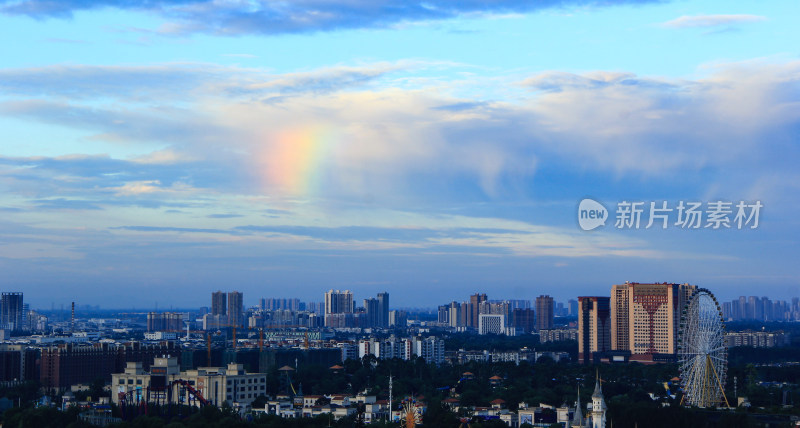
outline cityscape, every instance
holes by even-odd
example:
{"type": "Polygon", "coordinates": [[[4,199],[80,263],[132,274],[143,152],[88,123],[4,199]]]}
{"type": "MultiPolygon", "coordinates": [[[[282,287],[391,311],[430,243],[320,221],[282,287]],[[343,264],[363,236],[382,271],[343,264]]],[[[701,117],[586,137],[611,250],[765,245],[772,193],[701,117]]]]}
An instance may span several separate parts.
{"type": "MultiPolygon", "coordinates": [[[[719,330],[725,361],[716,366],[719,376],[729,379],[702,408],[753,409],[752,400],[741,392],[756,389],[781,391],[782,408],[790,410],[797,385],[742,379],[741,391],[727,359],[750,348],[793,354],[800,332],[800,306],[797,297],[790,302],[749,295],[719,305],[711,292],[690,284],[626,282],[610,286],[605,296],[581,296],[559,303],[547,294],[532,299],[492,299],[484,292],[426,310],[393,309],[388,291],[358,300],[350,290],[327,290],[315,301],[279,297],[246,298],[241,291],[211,291],[208,306],[187,310],[151,311],[103,310],[97,306],[72,304],[68,309],[31,309],[21,292],[3,292],[0,304],[0,381],[7,391],[33,383],[40,388],[29,393],[40,406],[80,410],[81,423],[109,426],[146,416],[145,407],[162,417],[182,408],[213,406],[247,418],[307,419],[345,424],[406,424],[411,410],[422,424],[429,408],[438,406],[454,420],[483,426],[493,421],[508,426],[602,427],[622,418],[610,412],[603,391],[601,371],[611,383],[615,372],[627,366],[672,367],[650,384],[649,400],[664,406],[677,406],[689,398],[691,385],[681,380],[690,374],[678,366],[686,356],[687,309],[703,295],[711,295],[716,322],[734,327],[719,330]],[[595,375],[569,381],[561,386],[571,394],[550,402],[507,401],[509,376],[487,375],[488,395],[471,398],[465,389],[485,369],[491,374],[528,367],[573,370],[596,369],[595,375]],[[441,387],[429,398],[403,383],[402,369],[365,382],[362,389],[340,383],[355,367],[422,363],[437,371],[460,369],[455,387],[441,387]],[[321,370],[333,380],[329,385],[308,376],[321,370]]],[[[750,423],[793,424],[793,416],[752,411],[750,423]]],[[[800,364],[780,363],[775,367],[795,367],[800,364]]],[[[448,420],[433,410],[436,420],[448,420]]]]}
{"type": "Polygon", "coordinates": [[[0,0],[0,351],[0,428],[781,428],[800,427],[800,131],[800,1],[741,2],[717,0],[288,0],[0,0]]]}

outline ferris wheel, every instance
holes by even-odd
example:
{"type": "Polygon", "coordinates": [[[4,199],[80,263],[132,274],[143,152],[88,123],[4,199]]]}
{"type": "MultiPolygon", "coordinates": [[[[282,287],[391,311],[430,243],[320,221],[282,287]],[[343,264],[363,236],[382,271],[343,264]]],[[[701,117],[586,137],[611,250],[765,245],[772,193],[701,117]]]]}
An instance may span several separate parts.
{"type": "Polygon", "coordinates": [[[402,416],[401,418],[402,426],[406,428],[415,428],[417,425],[422,424],[422,405],[413,398],[409,397],[402,401],[402,416]]]}
{"type": "Polygon", "coordinates": [[[725,329],[719,304],[713,294],[708,289],[700,288],[693,293],[685,307],[681,317],[678,351],[683,395],[681,402],[691,406],[704,407],[713,407],[723,405],[730,407],[724,392],[727,370],[727,350],[725,342],[725,329]]]}

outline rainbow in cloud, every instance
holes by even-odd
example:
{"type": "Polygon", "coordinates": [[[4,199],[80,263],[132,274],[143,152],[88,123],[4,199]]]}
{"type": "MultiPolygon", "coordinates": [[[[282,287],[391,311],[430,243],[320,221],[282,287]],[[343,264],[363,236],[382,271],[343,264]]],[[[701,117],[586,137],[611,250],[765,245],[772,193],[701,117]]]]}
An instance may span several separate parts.
{"type": "Polygon", "coordinates": [[[263,168],[262,173],[266,188],[271,191],[293,196],[308,195],[318,191],[325,178],[325,167],[338,140],[338,135],[333,128],[316,125],[305,127],[298,127],[278,133],[270,138],[261,156],[263,168]]]}

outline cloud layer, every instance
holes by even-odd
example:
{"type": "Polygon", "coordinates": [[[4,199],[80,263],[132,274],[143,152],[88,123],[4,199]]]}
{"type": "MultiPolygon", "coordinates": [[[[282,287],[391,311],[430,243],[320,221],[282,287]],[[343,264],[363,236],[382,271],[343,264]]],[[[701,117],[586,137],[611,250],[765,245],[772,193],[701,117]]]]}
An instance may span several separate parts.
{"type": "Polygon", "coordinates": [[[704,28],[720,26],[725,26],[766,21],[767,18],[763,16],[746,14],[718,14],[716,15],[705,15],[683,16],[664,23],[663,26],[671,28],[695,28],[697,27],[704,28]]]}
{"type": "Polygon", "coordinates": [[[288,2],[277,2],[265,0],[248,1],[194,0],[165,1],[161,0],[82,0],[62,1],[40,0],[2,0],[0,4],[0,12],[12,15],[25,15],[37,18],[52,17],[70,17],[75,11],[105,8],[148,11],[162,16],[168,21],[159,31],[172,34],[209,33],[220,35],[260,34],[278,34],[323,31],[357,28],[378,28],[405,22],[423,21],[447,19],[465,15],[521,13],[550,8],[584,6],[605,6],[623,4],[651,3],[656,0],[548,0],[544,1],[504,0],[490,2],[470,0],[466,1],[443,0],[428,2],[396,2],[384,0],[356,0],[344,2],[333,2],[321,0],[308,0],[288,2]]]}
{"type": "MultiPolygon", "coordinates": [[[[521,94],[514,101],[470,97],[429,76],[426,85],[408,89],[396,83],[417,75],[425,63],[382,63],[332,67],[298,73],[272,74],[261,70],[194,64],[163,64],[135,67],[61,66],[0,70],[0,112],[5,120],[19,120],[51,130],[57,140],[64,130],[113,153],[118,147],[141,148],[136,156],[80,153],[80,146],[67,145],[61,155],[7,155],[0,157],[0,185],[6,232],[0,260],[55,261],[47,264],[55,273],[81,269],[81,262],[114,270],[94,272],[109,279],[134,266],[142,269],[158,260],[162,279],[175,275],[167,264],[194,266],[210,278],[225,279],[225,270],[249,260],[266,269],[301,269],[312,259],[322,272],[343,268],[332,259],[401,263],[406,259],[417,269],[434,260],[478,260],[503,266],[521,259],[562,265],[578,259],[583,266],[611,258],[648,261],[726,264],[738,258],[709,242],[697,242],[697,250],[687,251],[684,244],[654,244],[648,235],[579,232],[573,223],[574,202],[585,196],[661,198],[681,189],[679,197],[763,199],[774,219],[794,213],[798,178],[794,160],[800,158],[795,140],[800,124],[800,62],[719,64],[697,79],[674,79],[604,71],[581,73],[541,72],[520,80],[472,77],[471,85],[496,85],[499,93],[512,89],[521,94]]],[[[53,150],[52,141],[31,141],[28,151],[53,150]]]]}

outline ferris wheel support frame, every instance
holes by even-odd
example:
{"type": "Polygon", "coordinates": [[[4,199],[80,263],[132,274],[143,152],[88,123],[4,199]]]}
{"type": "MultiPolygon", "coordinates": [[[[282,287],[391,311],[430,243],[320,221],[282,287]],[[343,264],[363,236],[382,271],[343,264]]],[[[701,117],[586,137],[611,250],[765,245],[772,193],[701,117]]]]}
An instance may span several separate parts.
{"type": "Polygon", "coordinates": [[[702,407],[718,404],[730,408],[724,388],[722,378],[727,365],[726,348],[721,356],[715,354],[714,359],[718,360],[719,368],[712,360],[712,354],[725,347],[724,338],[725,328],[718,302],[712,293],[703,287],[695,291],[689,298],[683,311],[680,328],[680,342],[681,382],[684,392],[680,404],[688,403],[702,407]],[[697,339],[697,332],[693,331],[693,327],[700,325],[707,327],[710,313],[717,318],[716,331],[708,330],[701,337],[713,337],[717,348],[709,349],[707,341],[705,346],[699,346],[697,339]],[[713,304],[715,311],[707,306],[709,301],[700,299],[709,299],[713,304]],[[719,371],[723,371],[721,376],[719,371]]]}

